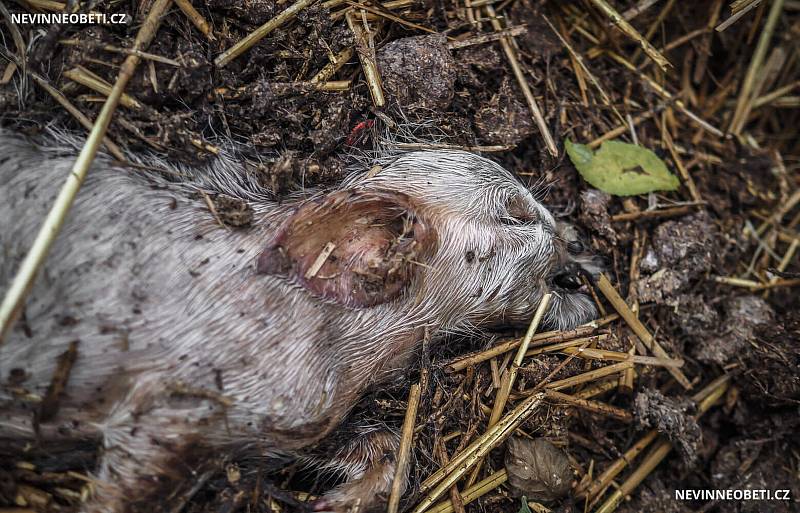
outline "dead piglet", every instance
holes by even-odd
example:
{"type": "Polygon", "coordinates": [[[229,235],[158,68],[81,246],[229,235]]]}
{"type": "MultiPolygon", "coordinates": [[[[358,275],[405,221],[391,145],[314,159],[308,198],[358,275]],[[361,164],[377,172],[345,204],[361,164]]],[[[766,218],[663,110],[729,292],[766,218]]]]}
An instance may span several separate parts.
{"type": "MultiPolygon", "coordinates": [[[[280,203],[236,162],[219,159],[200,172],[188,169],[190,184],[173,183],[154,176],[116,168],[103,156],[96,161],[29,296],[24,319],[0,345],[0,438],[16,440],[101,439],[102,452],[93,499],[83,507],[86,512],[122,512],[149,508],[214,457],[245,451],[269,459],[291,457],[322,440],[343,420],[367,389],[405,368],[424,332],[435,342],[445,333],[466,332],[498,324],[527,324],[545,290],[558,288],[544,322],[550,327],[566,330],[595,316],[592,300],[573,287],[573,275],[588,259],[529,190],[496,163],[467,152],[439,151],[383,156],[379,173],[356,172],[336,190],[290,194],[280,203]],[[26,397],[46,396],[61,357],[74,341],[80,341],[66,381],[59,383],[58,403],[36,427],[26,397]],[[205,198],[233,207],[235,215],[222,226],[230,209],[220,208],[215,217],[205,198]]],[[[58,152],[44,150],[0,131],[0,218],[6,221],[0,233],[0,295],[5,290],[72,162],[68,144],[56,144],[58,152]]],[[[382,430],[348,444],[331,461],[349,480],[321,498],[316,507],[344,512],[357,506],[361,512],[380,507],[393,478],[395,437],[382,430]]]]}

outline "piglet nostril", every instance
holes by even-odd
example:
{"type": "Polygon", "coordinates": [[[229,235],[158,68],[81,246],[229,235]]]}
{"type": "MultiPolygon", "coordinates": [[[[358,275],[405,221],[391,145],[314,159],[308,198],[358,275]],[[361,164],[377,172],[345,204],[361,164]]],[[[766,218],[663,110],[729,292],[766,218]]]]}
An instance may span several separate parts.
{"type": "Polygon", "coordinates": [[[582,285],[582,283],[578,276],[574,274],[563,273],[555,276],[554,280],[554,284],[559,287],[565,289],[571,290],[575,290],[579,289],[582,285]]]}

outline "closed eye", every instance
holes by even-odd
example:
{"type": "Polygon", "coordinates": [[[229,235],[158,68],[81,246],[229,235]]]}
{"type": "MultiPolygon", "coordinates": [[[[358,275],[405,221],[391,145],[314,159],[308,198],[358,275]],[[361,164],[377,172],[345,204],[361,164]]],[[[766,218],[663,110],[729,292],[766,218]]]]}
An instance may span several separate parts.
{"type": "Polygon", "coordinates": [[[506,206],[506,215],[501,216],[499,220],[501,224],[516,226],[537,224],[541,222],[539,213],[531,207],[526,199],[520,196],[512,196],[509,200],[506,206]]]}
{"type": "Polygon", "coordinates": [[[529,223],[521,219],[509,216],[503,216],[499,218],[501,224],[509,226],[518,226],[526,224],[530,224],[529,223]]]}

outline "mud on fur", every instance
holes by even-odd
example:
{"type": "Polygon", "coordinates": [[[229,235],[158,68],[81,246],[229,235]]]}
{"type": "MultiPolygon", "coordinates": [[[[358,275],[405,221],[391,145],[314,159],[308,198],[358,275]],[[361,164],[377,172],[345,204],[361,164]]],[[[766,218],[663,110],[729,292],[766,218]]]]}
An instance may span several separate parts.
{"type": "MultiPolygon", "coordinates": [[[[118,512],[136,509],[173,480],[185,479],[211,454],[248,450],[265,457],[289,457],[322,439],[342,421],[367,387],[407,368],[422,334],[470,332],[501,324],[526,324],[545,291],[557,292],[544,321],[551,328],[570,328],[595,317],[593,302],[578,290],[575,273],[595,270],[569,226],[560,224],[510,173],[486,158],[457,150],[383,155],[378,174],[357,170],[336,190],[305,190],[278,202],[247,176],[233,158],[220,158],[201,174],[189,169],[174,169],[190,177],[182,183],[115,167],[102,155],[95,163],[27,301],[24,316],[0,347],[0,439],[17,441],[91,439],[102,446],[95,493],[83,507],[85,512],[118,512]],[[252,215],[241,229],[220,225],[206,200],[221,197],[246,205],[252,215]],[[73,361],[53,403],[54,375],[65,358],[73,361]],[[51,395],[46,412],[40,399],[51,395]]],[[[52,142],[44,148],[0,130],[0,249],[0,294],[4,294],[74,158],[72,148],[52,142]]],[[[378,430],[369,432],[333,457],[327,467],[346,471],[348,480],[318,499],[317,510],[345,511],[357,503],[361,512],[383,504],[394,473],[394,436],[378,430]]]]}

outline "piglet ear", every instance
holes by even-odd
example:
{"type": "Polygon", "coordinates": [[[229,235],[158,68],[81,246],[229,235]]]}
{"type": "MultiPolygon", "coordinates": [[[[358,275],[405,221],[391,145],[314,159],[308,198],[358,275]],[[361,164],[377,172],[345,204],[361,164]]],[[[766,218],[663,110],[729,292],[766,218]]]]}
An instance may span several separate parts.
{"type": "Polygon", "coordinates": [[[257,271],[261,273],[286,276],[305,287],[314,296],[331,300],[346,306],[356,308],[374,306],[394,299],[408,285],[422,262],[434,253],[437,242],[435,234],[431,227],[418,216],[408,196],[398,192],[345,190],[333,193],[303,205],[283,223],[257,259],[257,271]]]}

